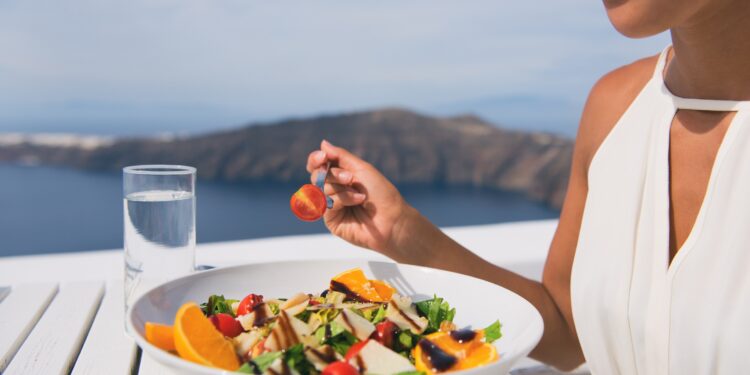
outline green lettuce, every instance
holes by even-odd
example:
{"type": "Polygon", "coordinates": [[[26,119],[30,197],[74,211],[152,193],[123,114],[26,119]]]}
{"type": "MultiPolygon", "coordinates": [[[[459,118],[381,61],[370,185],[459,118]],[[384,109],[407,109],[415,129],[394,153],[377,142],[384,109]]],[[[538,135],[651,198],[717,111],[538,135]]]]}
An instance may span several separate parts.
{"type": "Polygon", "coordinates": [[[443,299],[435,295],[432,300],[427,300],[416,303],[417,309],[421,316],[426,317],[429,323],[425,333],[431,333],[439,330],[440,324],[444,321],[452,322],[456,312],[455,308],[451,308],[448,302],[443,299]]]}
{"type": "Polygon", "coordinates": [[[208,301],[200,305],[201,310],[203,311],[204,315],[209,316],[220,313],[225,313],[230,315],[234,317],[235,315],[231,307],[232,303],[238,302],[238,300],[227,299],[222,295],[211,295],[208,299],[208,301]]]}
{"type": "Polygon", "coordinates": [[[485,342],[490,343],[494,342],[502,337],[501,329],[502,325],[500,324],[499,319],[484,329],[484,336],[485,342]]]}
{"type": "Polygon", "coordinates": [[[378,309],[377,311],[372,318],[371,321],[373,324],[377,324],[385,320],[386,314],[386,310],[382,304],[378,309]]]}
{"type": "Polygon", "coordinates": [[[293,346],[289,348],[284,352],[283,359],[290,368],[295,370],[299,373],[303,375],[307,375],[311,374],[316,373],[314,367],[307,359],[304,353],[304,347],[301,343],[293,346]]]}
{"type": "Polygon", "coordinates": [[[351,346],[359,340],[341,325],[335,322],[331,322],[326,325],[319,327],[314,333],[315,338],[317,339],[319,343],[329,345],[341,355],[345,355],[351,346]],[[326,338],[326,326],[328,326],[331,334],[326,338]]]}

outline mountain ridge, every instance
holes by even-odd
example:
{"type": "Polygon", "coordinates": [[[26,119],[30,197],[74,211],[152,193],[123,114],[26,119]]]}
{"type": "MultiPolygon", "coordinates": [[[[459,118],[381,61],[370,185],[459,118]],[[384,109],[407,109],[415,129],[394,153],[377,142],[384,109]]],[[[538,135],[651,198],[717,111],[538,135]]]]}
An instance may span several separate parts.
{"type": "Polygon", "coordinates": [[[434,117],[394,107],[382,109],[251,124],[238,128],[178,138],[135,138],[117,139],[89,148],[23,142],[0,144],[0,162],[30,162],[92,170],[117,170],[127,165],[142,164],[187,164],[198,168],[200,178],[233,182],[267,182],[300,183],[310,180],[305,168],[307,156],[324,139],[348,149],[374,165],[396,184],[415,184],[465,186],[519,192],[533,200],[543,202],[555,208],[561,207],[567,184],[573,145],[571,140],[546,133],[532,133],[503,129],[471,114],[449,117],[434,117]]]}

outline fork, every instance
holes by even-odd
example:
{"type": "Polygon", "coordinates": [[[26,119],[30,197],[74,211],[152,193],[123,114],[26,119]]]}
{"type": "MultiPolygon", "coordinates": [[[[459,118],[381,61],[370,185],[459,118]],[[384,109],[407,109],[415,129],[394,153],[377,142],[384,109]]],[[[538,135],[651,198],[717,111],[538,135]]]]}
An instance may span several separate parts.
{"type": "Polygon", "coordinates": [[[415,296],[417,293],[411,285],[400,272],[395,264],[391,264],[378,262],[370,262],[370,269],[375,277],[376,278],[385,281],[393,287],[403,295],[408,296],[415,296]]]}
{"type": "Polygon", "coordinates": [[[329,196],[325,195],[324,187],[326,178],[330,168],[330,162],[328,162],[325,167],[320,168],[316,176],[316,180],[315,185],[323,192],[326,199],[326,204],[328,209],[333,208],[333,200],[329,196]]]}

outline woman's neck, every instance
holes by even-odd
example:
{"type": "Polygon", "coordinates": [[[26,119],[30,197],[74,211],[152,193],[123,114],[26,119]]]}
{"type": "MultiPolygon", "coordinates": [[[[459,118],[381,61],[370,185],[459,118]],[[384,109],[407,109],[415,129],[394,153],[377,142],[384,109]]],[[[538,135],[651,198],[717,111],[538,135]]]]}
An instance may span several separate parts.
{"type": "Polygon", "coordinates": [[[726,1],[685,24],[671,30],[674,49],[674,56],[670,63],[665,80],[671,91],[680,96],[694,98],[734,100],[750,100],[750,6],[743,0],[738,1],[726,1]]]}

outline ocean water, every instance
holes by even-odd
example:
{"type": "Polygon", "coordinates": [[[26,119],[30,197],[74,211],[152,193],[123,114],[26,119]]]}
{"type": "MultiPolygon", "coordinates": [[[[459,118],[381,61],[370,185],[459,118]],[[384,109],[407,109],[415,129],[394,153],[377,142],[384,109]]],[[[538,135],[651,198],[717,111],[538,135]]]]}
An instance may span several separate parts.
{"type": "MultiPolygon", "coordinates": [[[[61,168],[33,166],[0,165],[0,256],[54,253],[119,248],[123,246],[123,211],[122,182],[121,173],[90,172],[61,168]]],[[[297,220],[289,209],[289,198],[298,185],[246,184],[230,184],[198,180],[196,190],[196,236],[199,243],[289,235],[328,232],[322,222],[307,223],[297,220]]],[[[406,199],[432,221],[441,226],[474,225],[514,221],[555,218],[559,213],[538,203],[528,201],[518,194],[466,188],[426,187],[402,187],[401,190],[406,199]]]]}

